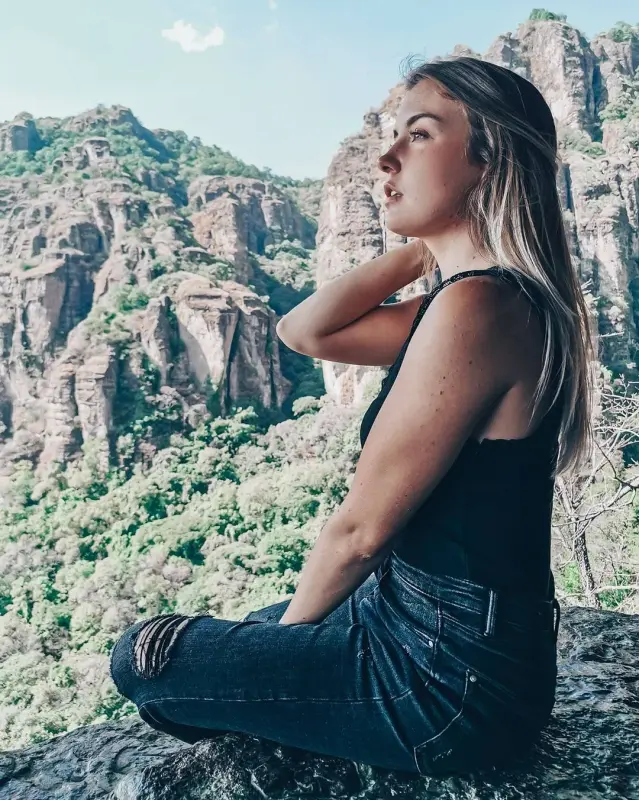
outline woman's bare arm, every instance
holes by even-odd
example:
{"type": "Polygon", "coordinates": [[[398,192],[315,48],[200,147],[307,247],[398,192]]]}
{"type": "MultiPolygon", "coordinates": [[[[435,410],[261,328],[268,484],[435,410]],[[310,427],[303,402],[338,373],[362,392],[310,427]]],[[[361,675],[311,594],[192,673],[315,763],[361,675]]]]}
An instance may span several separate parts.
{"type": "Polygon", "coordinates": [[[396,359],[409,334],[419,306],[423,298],[423,293],[405,301],[379,306],[370,310],[358,319],[333,333],[316,338],[308,338],[302,342],[291,342],[278,328],[278,335],[287,346],[299,353],[323,360],[349,364],[380,366],[390,366],[396,359]]]}
{"type": "Polygon", "coordinates": [[[294,351],[319,358],[338,362],[385,366],[393,362],[409,332],[422,296],[411,298],[402,302],[383,305],[383,301],[401,288],[415,281],[420,276],[422,260],[421,240],[416,239],[357,267],[345,274],[327,283],[280,319],[277,326],[278,337],[294,351]]]}

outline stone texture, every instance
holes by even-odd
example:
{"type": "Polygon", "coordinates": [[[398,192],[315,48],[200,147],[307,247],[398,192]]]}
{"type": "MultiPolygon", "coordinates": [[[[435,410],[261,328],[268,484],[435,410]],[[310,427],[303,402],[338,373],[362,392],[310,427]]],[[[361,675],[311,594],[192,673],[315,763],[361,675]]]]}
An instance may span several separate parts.
{"type": "Polygon", "coordinates": [[[306,219],[294,206],[291,200],[278,188],[255,179],[228,177],[210,177],[204,176],[193,181],[189,188],[189,202],[194,211],[192,218],[196,240],[209,252],[235,264],[237,271],[237,279],[242,283],[248,283],[250,272],[248,257],[249,251],[262,255],[267,245],[281,242],[285,238],[297,239],[306,247],[314,247],[314,232],[306,219]]]}
{"type": "Polygon", "coordinates": [[[28,115],[19,115],[11,122],[0,125],[0,152],[14,152],[23,151],[31,153],[35,152],[41,145],[41,140],[37,130],[33,121],[28,115]]]}
{"type": "Polygon", "coordinates": [[[190,364],[200,384],[210,377],[213,384],[222,386],[221,399],[223,411],[227,408],[230,398],[257,395],[266,407],[280,406],[291,383],[280,375],[277,342],[274,317],[254,293],[231,281],[223,282],[218,288],[204,277],[194,277],[181,283],[176,296],[176,311],[181,339],[186,347],[190,364]]]}
{"type": "MultiPolygon", "coordinates": [[[[126,335],[159,371],[161,387],[176,390],[184,401],[184,422],[194,418],[189,406],[202,407],[208,391],[218,392],[223,414],[232,404],[257,399],[268,409],[280,408],[292,385],[281,373],[275,313],[248,285],[253,278],[253,257],[263,254],[265,246],[296,238],[306,247],[314,247],[314,226],[280,188],[262,180],[224,176],[197,178],[179,194],[175,177],[151,168],[137,167],[135,179],[122,165],[108,137],[101,135],[110,126],[125,126],[131,136],[163,155],[165,146],[123,106],[87,112],[65,120],[61,128],[80,137],[53,159],[49,172],[0,179],[0,476],[9,473],[15,460],[30,458],[39,477],[45,478],[56,465],[78,455],[84,442],[95,441],[104,468],[113,454],[115,432],[112,407],[124,382],[131,383],[132,356],[123,345],[126,335]],[[111,321],[105,309],[110,297],[119,291],[144,293],[149,289],[148,307],[127,307],[126,332],[109,330],[111,321]],[[165,289],[149,288],[159,270],[167,273],[165,289]]],[[[37,132],[32,120],[26,116],[0,127],[0,149],[13,150],[25,141],[31,150],[42,144],[14,131],[17,125],[37,132]]]]}

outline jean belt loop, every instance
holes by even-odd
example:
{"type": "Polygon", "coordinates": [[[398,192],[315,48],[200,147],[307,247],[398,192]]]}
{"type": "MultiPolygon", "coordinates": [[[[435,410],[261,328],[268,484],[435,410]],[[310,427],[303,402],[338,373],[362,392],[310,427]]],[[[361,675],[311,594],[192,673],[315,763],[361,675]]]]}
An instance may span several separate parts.
{"type": "Polygon", "coordinates": [[[494,633],[495,623],[496,607],[498,594],[496,590],[489,588],[489,596],[488,609],[486,617],[486,627],[484,631],[484,636],[492,636],[494,633]]]}
{"type": "Polygon", "coordinates": [[[380,582],[383,576],[387,570],[387,566],[390,560],[390,556],[386,556],[383,560],[376,568],[375,572],[378,582],[380,582]]]}
{"type": "Polygon", "coordinates": [[[560,605],[557,598],[553,598],[553,609],[557,611],[557,616],[556,621],[554,627],[554,638],[556,644],[558,637],[559,627],[561,615],[560,605]]]}

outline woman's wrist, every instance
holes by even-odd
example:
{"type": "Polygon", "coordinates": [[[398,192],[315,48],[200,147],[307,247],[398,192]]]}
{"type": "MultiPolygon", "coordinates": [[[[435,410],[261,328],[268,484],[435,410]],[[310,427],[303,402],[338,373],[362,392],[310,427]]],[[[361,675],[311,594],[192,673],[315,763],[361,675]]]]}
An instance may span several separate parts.
{"type": "Polygon", "coordinates": [[[303,337],[318,337],[325,336],[345,326],[382,303],[398,291],[418,279],[422,270],[422,240],[415,240],[396,247],[369,261],[359,265],[340,276],[326,282],[314,293],[282,317],[278,324],[282,330],[286,327],[288,341],[303,341],[303,337]]]}

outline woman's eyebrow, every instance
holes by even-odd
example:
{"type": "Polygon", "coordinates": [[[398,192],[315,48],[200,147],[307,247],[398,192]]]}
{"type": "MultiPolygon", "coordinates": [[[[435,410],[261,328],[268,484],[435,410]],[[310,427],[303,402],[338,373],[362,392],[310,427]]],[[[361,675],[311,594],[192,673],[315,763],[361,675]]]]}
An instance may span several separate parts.
{"type": "MultiPolygon", "coordinates": [[[[408,127],[412,124],[418,119],[424,117],[428,117],[433,119],[442,124],[444,121],[442,117],[432,112],[423,111],[412,115],[405,123],[405,127],[408,127]]],[[[393,133],[394,138],[399,134],[394,128],[393,133]]]]}

